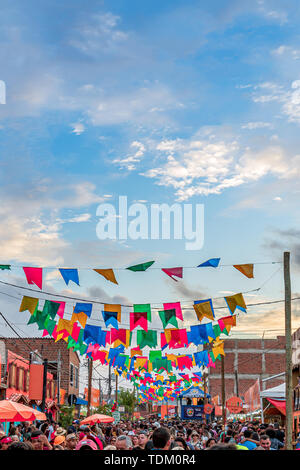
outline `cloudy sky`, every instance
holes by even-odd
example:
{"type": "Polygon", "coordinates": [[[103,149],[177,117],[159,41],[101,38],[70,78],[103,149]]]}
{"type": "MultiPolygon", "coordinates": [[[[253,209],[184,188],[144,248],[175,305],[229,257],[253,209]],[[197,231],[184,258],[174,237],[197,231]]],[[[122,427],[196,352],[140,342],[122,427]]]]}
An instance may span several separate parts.
{"type": "MultiPolygon", "coordinates": [[[[55,267],[122,267],[155,259],[155,267],[196,266],[210,257],[221,257],[221,264],[281,262],[283,250],[291,250],[293,296],[299,292],[300,245],[299,200],[300,152],[299,148],[300,114],[300,6],[298,0],[215,0],[211,2],[191,0],[139,1],[72,1],[2,0],[0,26],[0,79],[6,83],[6,104],[0,104],[1,200],[0,217],[1,263],[44,267],[44,287],[47,291],[122,303],[189,301],[208,297],[219,298],[228,293],[245,292],[261,287],[260,291],[245,294],[246,302],[253,303],[283,299],[282,264],[256,264],[254,279],[249,280],[229,266],[184,270],[184,280],[175,283],[158,269],[138,274],[127,271],[116,271],[120,285],[116,286],[88,270],[80,270],[80,288],[74,284],[66,287],[55,267]],[[129,204],[140,202],[149,208],[151,204],[204,204],[204,245],[197,251],[186,250],[185,240],[99,240],[96,233],[98,204],[112,203],[118,212],[119,195],[127,196],[129,204]]],[[[284,318],[283,303],[249,308],[249,313],[239,317],[239,333],[283,332],[284,318]]],[[[28,336],[37,332],[26,327],[28,313],[18,314],[19,300],[25,292],[0,284],[1,310],[28,336]]],[[[2,272],[0,280],[23,286],[27,285],[21,268],[15,267],[10,273],[2,272]]],[[[300,315],[296,301],[293,305],[293,328],[300,326],[300,315]]],[[[1,319],[0,332],[6,336],[13,334],[1,319]]],[[[95,309],[93,320],[101,319],[101,312],[95,309]]]]}

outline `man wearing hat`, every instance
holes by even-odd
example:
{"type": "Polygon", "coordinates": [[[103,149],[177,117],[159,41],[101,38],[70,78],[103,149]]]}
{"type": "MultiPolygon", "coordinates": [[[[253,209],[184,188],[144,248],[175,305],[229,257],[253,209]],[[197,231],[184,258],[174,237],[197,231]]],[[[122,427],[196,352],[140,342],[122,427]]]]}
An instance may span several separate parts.
{"type": "Polygon", "coordinates": [[[75,450],[76,446],[78,442],[78,440],[75,433],[71,433],[66,436],[66,444],[65,449],[68,450],[75,450]]]}

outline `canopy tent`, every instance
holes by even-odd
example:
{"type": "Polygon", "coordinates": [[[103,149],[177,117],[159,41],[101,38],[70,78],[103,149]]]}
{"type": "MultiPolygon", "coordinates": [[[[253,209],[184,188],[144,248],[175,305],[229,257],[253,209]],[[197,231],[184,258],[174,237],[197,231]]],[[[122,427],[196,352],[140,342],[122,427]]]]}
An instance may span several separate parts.
{"type": "Polygon", "coordinates": [[[281,401],[285,400],[285,383],[283,383],[275,387],[262,391],[261,390],[260,397],[263,398],[277,400],[281,400],[281,401]]]}
{"type": "Polygon", "coordinates": [[[111,423],[115,420],[114,419],[113,417],[101,414],[95,414],[88,417],[81,421],[80,425],[92,425],[98,423],[111,423]]]}
{"type": "Polygon", "coordinates": [[[261,399],[265,399],[282,414],[286,415],[285,388],[285,383],[283,383],[275,387],[262,391],[260,394],[261,399]]]}
{"type": "Polygon", "coordinates": [[[35,409],[17,402],[9,400],[2,400],[0,403],[0,422],[14,422],[33,421],[37,420],[41,421],[45,421],[47,418],[45,414],[35,409]]]}

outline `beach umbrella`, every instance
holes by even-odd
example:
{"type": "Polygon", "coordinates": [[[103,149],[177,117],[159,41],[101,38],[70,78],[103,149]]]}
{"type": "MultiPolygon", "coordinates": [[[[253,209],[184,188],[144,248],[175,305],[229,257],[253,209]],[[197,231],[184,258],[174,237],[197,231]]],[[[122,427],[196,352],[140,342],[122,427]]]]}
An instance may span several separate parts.
{"type": "Polygon", "coordinates": [[[98,423],[111,423],[115,420],[114,419],[113,417],[101,414],[95,414],[88,417],[81,421],[80,425],[92,425],[98,423]]]}
{"type": "Polygon", "coordinates": [[[10,400],[2,400],[0,403],[0,422],[12,422],[33,421],[37,420],[42,421],[48,420],[45,414],[35,409],[20,403],[14,402],[10,400]]]}

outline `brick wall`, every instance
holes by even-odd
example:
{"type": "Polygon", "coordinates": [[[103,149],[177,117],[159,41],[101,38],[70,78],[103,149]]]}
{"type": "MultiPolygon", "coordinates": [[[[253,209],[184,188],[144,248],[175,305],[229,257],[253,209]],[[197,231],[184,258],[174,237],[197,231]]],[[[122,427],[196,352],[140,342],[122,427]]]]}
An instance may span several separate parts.
{"type": "Polygon", "coordinates": [[[48,359],[49,365],[49,371],[55,375],[55,371],[51,369],[51,361],[57,362],[58,358],[58,353],[60,350],[61,370],[61,379],[60,388],[67,390],[67,395],[74,394],[78,396],[80,389],[70,385],[70,363],[79,368],[80,362],[77,353],[70,349],[68,351],[67,344],[63,341],[56,342],[51,338],[23,338],[22,340],[18,338],[3,338],[6,348],[28,360],[30,351],[37,350],[43,359],[48,359]]]}
{"type": "MultiPolygon", "coordinates": [[[[257,379],[260,379],[261,390],[276,386],[284,382],[285,378],[284,376],[264,382],[261,381],[263,379],[280,373],[285,371],[285,337],[281,336],[274,339],[225,339],[224,344],[225,358],[224,356],[225,378],[225,387],[226,399],[237,394],[237,387],[239,396],[243,396],[247,389],[254,384],[257,379]]],[[[221,361],[216,361],[216,368],[209,368],[209,375],[208,380],[210,396],[222,396],[221,379],[221,361]]]]}

